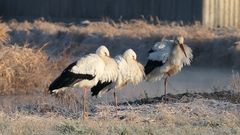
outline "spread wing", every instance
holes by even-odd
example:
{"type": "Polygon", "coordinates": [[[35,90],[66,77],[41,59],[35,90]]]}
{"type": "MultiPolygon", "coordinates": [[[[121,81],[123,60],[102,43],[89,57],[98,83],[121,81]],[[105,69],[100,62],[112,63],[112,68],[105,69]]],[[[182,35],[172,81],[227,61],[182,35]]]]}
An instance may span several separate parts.
{"type": "Polygon", "coordinates": [[[159,42],[156,43],[149,52],[148,60],[147,63],[144,68],[145,74],[148,75],[150,73],[155,69],[160,67],[164,65],[164,64],[168,59],[170,56],[171,52],[173,48],[174,42],[173,40],[168,40],[164,39],[163,41],[159,42]]]}
{"type": "Polygon", "coordinates": [[[164,40],[160,42],[158,42],[156,43],[149,52],[149,54],[148,59],[154,61],[162,61],[164,64],[169,57],[173,48],[174,42],[173,40],[164,40]]]}

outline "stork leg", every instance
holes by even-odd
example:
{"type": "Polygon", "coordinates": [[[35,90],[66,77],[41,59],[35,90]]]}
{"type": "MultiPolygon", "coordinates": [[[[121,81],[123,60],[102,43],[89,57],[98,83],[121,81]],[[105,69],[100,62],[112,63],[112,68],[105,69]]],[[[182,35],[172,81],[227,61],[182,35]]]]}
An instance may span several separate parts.
{"type": "Polygon", "coordinates": [[[166,98],[167,94],[167,83],[169,75],[168,77],[167,75],[164,81],[164,98],[165,102],[166,100],[167,96],[166,98]]]}
{"type": "Polygon", "coordinates": [[[116,91],[114,89],[114,94],[113,92],[115,103],[115,111],[117,117],[118,115],[118,110],[117,106],[118,108],[117,104],[117,100],[116,91]]]}
{"type": "Polygon", "coordinates": [[[86,116],[87,118],[86,105],[86,98],[87,92],[87,88],[84,88],[83,101],[83,115],[82,113],[83,117],[83,119],[84,121],[86,116]]]}

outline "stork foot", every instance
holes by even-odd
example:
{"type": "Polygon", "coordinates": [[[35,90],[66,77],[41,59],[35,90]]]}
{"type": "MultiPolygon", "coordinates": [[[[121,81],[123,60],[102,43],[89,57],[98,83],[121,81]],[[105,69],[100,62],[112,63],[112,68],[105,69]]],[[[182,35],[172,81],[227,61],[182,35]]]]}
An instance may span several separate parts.
{"type": "Polygon", "coordinates": [[[165,103],[169,103],[178,102],[178,99],[177,98],[170,95],[163,95],[162,98],[162,102],[165,103]]]}
{"type": "Polygon", "coordinates": [[[166,103],[170,100],[168,96],[167,95],[163,95],[162,98],[162,102],[165,103],[166,103]]]}

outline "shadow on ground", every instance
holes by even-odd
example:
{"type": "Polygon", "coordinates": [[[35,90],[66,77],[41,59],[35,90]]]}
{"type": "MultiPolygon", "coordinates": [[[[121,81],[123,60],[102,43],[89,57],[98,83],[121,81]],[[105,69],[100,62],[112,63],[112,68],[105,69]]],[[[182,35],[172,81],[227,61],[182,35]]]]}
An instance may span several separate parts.
{"type": "Polygon", "coordinates": [[[224,101],[232,103],[240,103],[240,93],[237,93],[229,91],[216,91],[218,92],[206,93],[188,93],[188,92],[180,94],[172,95],[174,94],[167,94],[166,99],[167,100],[164,100],[165,96],[149,98],[148,97],[133,101],[119,103],[119,105],[131,105],[138,104],[136,105],[150,104],[154,104],[163,102],[170,103],[175,103],[177,102],[186,103],[194,101],[194,99],[212,99],[220,101],[224,101]]]}

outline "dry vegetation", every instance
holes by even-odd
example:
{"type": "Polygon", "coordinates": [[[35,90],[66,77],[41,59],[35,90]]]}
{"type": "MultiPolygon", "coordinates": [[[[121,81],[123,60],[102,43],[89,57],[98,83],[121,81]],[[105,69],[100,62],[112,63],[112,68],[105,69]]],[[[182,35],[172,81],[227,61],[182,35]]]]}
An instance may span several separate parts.
{"type": "MultiPolygon", "coordinates": [[[[240,121],[239,117],[240,105],[222,101],[204,99],[200,98],[196,98],[192,101],[186,103],[186,97],[183,96],[178,102],[160,103],[162,102],[138,105],[140,104],[122,105],[119,106],[119,118],[114,117],[115,113],[113,105],[95,105],[93,109],[96,111],[89,111],[90,115],[88,120],[82,122],[81,115],[75,117],[77,112],[71,112],[71,107],[65,110],[67,115],[61,115],[60,110],[64,113],[64,105],[56,104],[56,101],[51,103],[51,97],[45,98],[43,100],[41,97],[33,99],[36,103],[30,105],[25,103],[24,105],[17,107],[18,111],[10,114],[6,113],[0,113],[0,132],[3,134],[24,134],[22,135],[30,134],[50,134],[54,135],[61,134],[125,134],[164,134],[169,135],[174,134],[185,135],[200,134],[198,135],[213,134],[221,134],[219,135],[230,134],[236,135],[240,134],[240,121]],[[50,108],[58,107],[59,111],[57,112],[48,111],[50,105],[50,108]],[[42,99],[45,103],[40,102],[42,99]],[[46,102],[48,102],[48,106],[47,108],[46,102]]],[[[16,99],[21,102],[23,100],[16,99]]]]}
{"type": "Polygon", "coordinates": [[[42,50],[47,44],[46,44],[40,48],[30,48],[28,44],[20,46],[16,44],[13,45],[6,42],[10,40],[9,34],[9,30],[6,24],[0,24],[0,41],[3,41],[0,45],[0,53],[1,51],[0,58],[0,95],[14,95],[43,93],[47,88],[51,80],[54,79],[59,72],[68,62],[69,58],[67,57],[53,61],[54,60],[49,60],[49,56],[42,50]]]}
{"type": "Polygon", "coordinates": [[[40,49],[33,49],[26,46],[21,47],[16,45],[10,45],[6,46],[1,46],[0,49],[1,53],[0,58],[0,95],[13,95],[26,94],[43,93],[43,91],[47,89],[50,81],[54,79],[59,72],[68,61],[67,58],[59,60],[54,61],[50,61],[45,53],[40,49]]]}
{"type": "Polygon", "coordinates": [[[211,29],[205,28],[199,25],[189,26],[181,26],[177,24],[163,24],[154,19],[150,22],[141,20],[123,21],[117,23],[111,20],[100,22],[91,22],[87,25],[58,23],[49,22],[42,20],[19,22],[13,20],[0,25],[0,40],[8,43],[0,43],[0,94],[2,95],[0,99],[0,134],[8,135],[45,134],[53,135],[58,134],[160,134],[178,134],[182,135],[189,134],[240,134],[240,79],[238,74],[234,75],[227,93],[202,93],[194,94],[188,93],[177,95],[169,95],[173,100],[165,104],[161,102],[161,98],[151,98],[147,97],[133,102],[122,103],[119,107],[120,118],[114,117],[114,106],[101,100],[101,101],[90,100],[89,114],[90,114],[88,121],[81,121],[81,99],[80,94],[73,90],[64,94],[58,98],[51,96],[42,94],[49,84],[71,60],[90,52],[93,52],[98,45],[103,44],[107,44],[113,56],[121,52],[127,48],[134,48],[138,53],[143,52],[138,56],[144,64],[146,53],[141,50],[149,50],[153,43],[162,39],[162,37],[172,37],[178,34],[183,35],[194,50],[195,59],[194,66],[201,65],[225,65],[232,66],[235,64],[230,52],[226,51],[234,42],[240,39],[240,29],[211,29]]]}
{"type": "Polygon", "coordinates": [[[239,65],[232,53],[228,48],[233,45],[236,41],[240,40],[240,29],[232,29],[222,28],[210,29],[197,24],[189,26],[182,26],[178,24],[164,24],[155,19],[149,22],[144,20],[136,20],[115,22],[111,20],[107,20],[99,22],[91,22],[88,24],[60,23],[56,22],[49,22],[39,19],[32,22],[27,21],[21,22],[14,20],[12,20],[6,23],[10,30],[11,39],[11,43],[21,45],[28,44],[32,47],[38,47],[48,43],[45,49],[48,55],[58,56],[61,52],[66,51],[70,56],[78,57],[90,52],[93,52],[95,48],[101,44],[104,44],[108,46],[113,56],[123,52],[126,48],[133,48],[138,53],[142,52],[138,57],[143,63],[146,61],[147,51],[141,51],[144,50],[148,50],[156,42],[162,39],[163,37],[168,38],[172,38],[173,36],[181,34],[186,38],[186,43],[192,47],[194,51],[194,65],[207,66],[205,65],[216,66],[232,66],[239,65]]]}
{"type": "MultiPolygon", "coordinates": [[[[135,20],[127,21],[115,22],[111,20],[107,20],[99,22],[90,22],[84,25],[78,24],[71,24],[48,22],[41,19],[39,20],[35,20],[32,22],[25,21],[23,22],[19,22],[15,20],[11,20],[6,24],[15,32],[19,32],[26,33],[29,38],[31,34],[36,34],[33,32],[38,32],[42,34],[53,35],[60,34],[61,32],[69,34],[80,34],[78,35],[84,34],[88,36],[95,35],[111,38],[119,37],[123,36],[124,37],[141,39],[155,37],[170,37],[182,34],[186,39],[196,39],[201,40],[217,38],[221,38],[225,37],[226,38],[231,36],[238,37],[240,36],[238,29],[226,29],[222,28],[216,29],[210,29],[202,26],[198,24],[186,26],[181,26],[177,24],[161,24],[161,22],[155,23],[150,23],[146,21],[142,20],[135,20]]],[[[27,36],[23,34],[22,37],[27,36]]],[[[48,38],[53,38],[52,36],[48,38]]]]}
{"type": "Polygon", "coordinates": [[[9,38],[8,31],[9,31],[8,27],[4,24],[0,23],[0,42],[7,42],[5,41],[9,40],[9,38]]]}
{"type": "Polygon", "coordinates": [[[34,91],[43,91],[40,89],[42,89],[47,86],[46,85],[47,81],[49,81],[49,67],[51,63],[47,61],[47,56],[43,53],[40,51],[35,51],[32,49],[26,47],[12,46],[3,46],[0,48],[1,52],[0,62],[1,78],[1,82],[0,86],[1,92],[2,95],[9,94],[13,95],[14,94],[21,94],[19,93],[26,94],[31,93],[34,91]]]}

